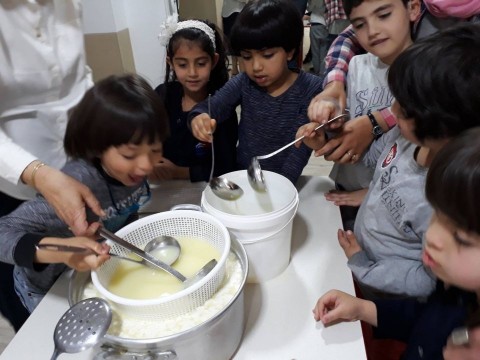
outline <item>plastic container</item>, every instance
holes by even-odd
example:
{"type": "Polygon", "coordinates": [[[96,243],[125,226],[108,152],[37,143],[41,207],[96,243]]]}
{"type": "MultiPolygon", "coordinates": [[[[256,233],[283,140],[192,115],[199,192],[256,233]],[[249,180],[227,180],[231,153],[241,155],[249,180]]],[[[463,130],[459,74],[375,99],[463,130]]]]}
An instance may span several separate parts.
{"type": "Polygon", "coordinates": [[[222,176],[239,185],[244,191],[244,195],[236,201],[229,201],[218,198],[208,186],[202,194],[201,205],[204,211],[214,216],[227,227],[231,236],[241,242],[245,248],[249,262],[249,272],[247,282],[262,282],[273,278],[282,273],[289,264],[291,251],[291,239],[293,220],[296,214],[299,202],[298,193],[295,187],[288,179],[281,175],[270,171],[263,171],[267,187],[267,192],[261,193],[252,189],[248,181],[246,169],[226,174],[222,176]]]}

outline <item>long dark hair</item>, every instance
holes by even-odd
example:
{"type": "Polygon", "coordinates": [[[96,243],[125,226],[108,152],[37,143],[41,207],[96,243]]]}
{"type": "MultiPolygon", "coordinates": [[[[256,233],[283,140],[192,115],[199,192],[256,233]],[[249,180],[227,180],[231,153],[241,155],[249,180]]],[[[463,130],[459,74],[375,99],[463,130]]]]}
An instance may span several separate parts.
{"type": "MultiPolygon", "coordinates": [[[[214,24],[207,21],[201,21],[211,27],[215,34],[215,50],[209,36],[202,30],[195,28],[184,28],[174,33],[170,39],[167,48],[167,55],[172,59],[182,40],[188,40],[194,42],[204,51],[209,55],[212,61],[214,61],[215,53],[217,53],[219,57],[216,66],[212,69],[207,87],[208,93],[212,94],[223,86],[227,82],[229,77],[228,72],[228,59],[226,55],[225,43],[223,35],[214,24]]],[[[167,62],[165,79],[165,83],[173,81],[176,81],[176,76],[167,62]]]]}

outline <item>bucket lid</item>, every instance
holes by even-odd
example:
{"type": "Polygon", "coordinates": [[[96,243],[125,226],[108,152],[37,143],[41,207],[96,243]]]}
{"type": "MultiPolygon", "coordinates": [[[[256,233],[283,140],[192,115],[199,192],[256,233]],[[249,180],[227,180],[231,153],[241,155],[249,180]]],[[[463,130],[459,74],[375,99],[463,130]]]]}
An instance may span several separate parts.
{"type": "Polygon", "coordinates": [[[238,199],[234,201],[224,200],[218,197],[211,191],[210,187],[206,187],[202,194],[202,204],[210,214],[223,213],[233,215],[253,217],[254,216],[263,217],[267,215],[273,215],[284,211],[293,206],[298,198],[298,192],[294,185],[285,177],[279,174],[269,171],[263,171],[267,188],[267,192],[257,192],[249,184],[246,170],[241,170],[222,175],[222,176],[236,183],[244,190],[244,194],[238,199]]]}

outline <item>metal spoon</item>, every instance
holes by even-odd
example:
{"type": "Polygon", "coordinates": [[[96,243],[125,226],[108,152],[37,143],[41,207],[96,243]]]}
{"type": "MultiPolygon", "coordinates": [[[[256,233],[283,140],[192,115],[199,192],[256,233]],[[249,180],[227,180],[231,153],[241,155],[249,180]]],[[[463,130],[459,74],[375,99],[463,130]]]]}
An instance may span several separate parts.
{"type": "MultiPolygon", "coordinates": [[[[168,265],[173,264],[178,258],[181,251],[181,247],[177,240],[173,237],[165,235],[161,235],[153,239],[147,243],[144,249],[145,252],[159,259],[168,265]]],[[[47,244],[43,243],[44,244],[37,244],[35,248],[53,251],[77,252],[79,253],[91,250],[81,247],[66,245],[47,244]]],[[[132,258],[119,255],[110,252],[109,255],[122,260],[126,260],[147,266],[150,266],[148,262],[143,259],[141,260],[137,260],[132,258]]]]}
{"type": "Polygon", "coordinates": [[[55,360],[62,353],[75,353],[80,352],[94,346],[106,333],[112,320],[112,313],[109,304],[104,300],[100,298],[90,298],[78,302],[65,312],[58,322],[54,331],[54,339],[55,349],[50,360],[55,360]]]}
{"type": "Polygon", "coordinates": [[[187,287],[198,281],[205,276],[214,268],[217,263],[216,259],[213,259],[200,269],[195,275],[188,279],[182,274],[178,271],[160,260],[140,249],[101,226],[98,230],[98,233],[103,237],[112,241],[139,256],[151,265],[167,272],[179,280],[187,287]]]}
{"type": "MultiPolygon", "coordinates": [[[[265,159],[269,158],[275,155],[301,140],[306,136],[304,135],[300,137],[271,153],[265,155],[253,157],[249,165],[247,170],[248,178],[249,182],[253,189],[257,191],[262,192],[266,191],[266,186],[265,181],[261,167],[259,161],[265,159]]],[[[341,114],[321,124],[314,129],[314,132],[325,126],[340,118],[349,116],[349,114],[341,114]]]]}
{"type": "MultiPolygon", "coordinates": [[[[220,198],[224,200],[230,200],[232,201],[237,199],[243,195],[243,189],[239,186],[233,182],[222,177],[213,177],[215,157],[214,152],[213,133],[211,134],[212,138],[211,148],[212,156],[212,163],[210,175],[209,185],[213,193],[220,198]]],[[[208,113],[210,117],[210,95],[209,93],[208,102],[208,113]]]]}
{"type": "MultiPolygon", "coordinates": [[[[181,247],[178,241],[174,237],[163,235],[155,238],[149,241],[146,245],[144,249],[145,252],[164,262],[165,264],[170,265],[176,262],[180,255],[181,247]]],[[[148,262],[143,259],[139,260],[110,253],[110,255],[122,260],[126,260],[147,266],[151,266],[148,262]]]]}

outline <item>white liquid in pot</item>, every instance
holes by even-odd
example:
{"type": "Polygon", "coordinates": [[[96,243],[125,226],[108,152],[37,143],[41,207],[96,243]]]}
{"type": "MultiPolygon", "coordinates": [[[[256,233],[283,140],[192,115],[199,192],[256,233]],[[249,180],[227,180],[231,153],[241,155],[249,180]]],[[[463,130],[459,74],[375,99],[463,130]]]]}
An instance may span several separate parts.
{"type": "MultiPolygon", "coordinates": [[[[183,283],[173,276],[164,271],[151,268],[146,266],[125,261],[120,261],[118,266],[107,288],[111,292],[115,295],[130,299],[153,299],[172,294],[177,292],[183,289],[183,283]]],[[[181,246],[180,258],[171,266],[188,278],[195,275],[204,265],[212,259],[219,260],[220,252],[208,242],[200,238],[188,237],[176,237],[181,246]]],[[[137,258],[137,256],[132,254],[131,258],[137,258]]]]}

